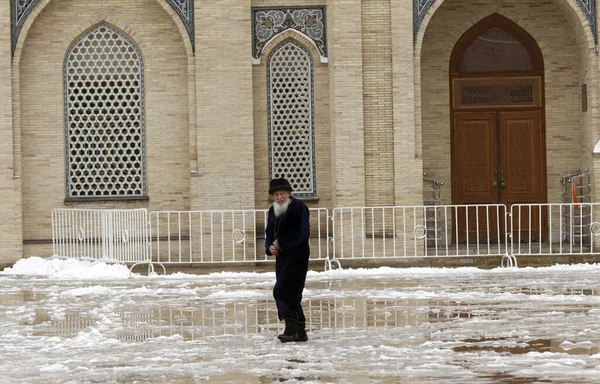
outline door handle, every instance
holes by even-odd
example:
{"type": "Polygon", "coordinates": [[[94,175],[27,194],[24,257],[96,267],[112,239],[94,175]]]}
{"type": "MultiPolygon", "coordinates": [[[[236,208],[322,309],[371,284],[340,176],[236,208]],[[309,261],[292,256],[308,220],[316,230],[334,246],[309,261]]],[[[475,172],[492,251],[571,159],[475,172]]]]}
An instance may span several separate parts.
{"type": "Polygon", "coordinates": [[[506,185],[504,177],[504,171],[502,170],[500,170],[500,186],[501,188],[505,188],[506,185]]]}
{"type": "Polygon", "coordinates": [[[496,170],[493,170],[494,178],[492,184],[492,186],[494,189],[497,188],[498,184],[497,182],[498,170],[494,169],[496,170]]]}

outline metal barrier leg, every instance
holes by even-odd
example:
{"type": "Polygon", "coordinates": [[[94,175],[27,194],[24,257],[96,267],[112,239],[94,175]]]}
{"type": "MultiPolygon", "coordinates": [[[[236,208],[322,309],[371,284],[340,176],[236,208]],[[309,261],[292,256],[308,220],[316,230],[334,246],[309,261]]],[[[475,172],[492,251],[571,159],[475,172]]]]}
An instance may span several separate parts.
{"type": "Polygon", "coordinates": [[[506,253],[502,258],[501,263],[501,267],[518,267],[518,265],[516,257],[514,255],[506,253]]]}
{"type": "Polygon", "coordinates": [[[332,266],[337,265],[337,269],[342,269],[341,263],[336,259],[331,260],[328,258],[326,259],[325,260],[324,271],[327,271],[335,269],[335,268],[332,266]]]}
{"type": "MultiPolygon", "coordinates": [[[[134,263],[129,269],[131,274],[133,269],[133,268],[138,265],[146,264],[147,262],[148,266],[148,275],[151,275],[149,274],[154,273],[154,269],[153,262],[149,262],[147,261],[145,262],[140,262],[134,263]]],[[[164,265],[161,263],[159,262],[155,263],[159,265],[162,267],[163,271],[163,275],[166,275],[166,269],[164,265]]]]}
{"type": "Polygon", "coordinates": [[[325,259],[324,268],[324,270],[325,272],[330,270],[332,269],[331,262],[329,259],[325,259]]]}

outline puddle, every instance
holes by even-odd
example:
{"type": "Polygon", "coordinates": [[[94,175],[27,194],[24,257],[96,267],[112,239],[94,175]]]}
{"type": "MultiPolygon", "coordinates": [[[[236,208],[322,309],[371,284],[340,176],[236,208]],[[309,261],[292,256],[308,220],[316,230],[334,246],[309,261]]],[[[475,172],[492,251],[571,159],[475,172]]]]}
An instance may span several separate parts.
{"type": "Polygon", "coordinates": [[[499,353],[522,354],[533,352],[566,352],[559,346],[562,340],[541,340],[541,339],[529,341],[512,340],[504,338],[482,338],[480,339],[466,339],[461,341],[467,344],[465,345],[453,348],[454,352],[468,352],[491,351],[499,353]]]}
{"type": "Polygon", "coordinates": [[[596,281],[583,270],[579,276],[537,272],[532,278],[507,275],[480,278],[427,276],[398,278],[332,279],[309,280],[303,305],[307,319],[308,343],[280,344],[275,336],[285,327],[278,319],[271,291],[273,282],[266,277],[254,276],[233,279],[136,279],[113,281],[64,281],[22,278],[0,279],[0,365],[18,383],[39,382],[158,382],[197,383],[349,382],[395,383],[400,382],[493,383],[594,382],[600,375],[600,332],[595,325],[600,323],[600,298],[596,281]],[[544,375],[537,375],[530,367],[545,366],[544,375]],[[13,367],[13,362],[28,355],[21,367],[13,367]],[[583,280],[595,282],[590,285],[575,283],[583,280]]]}

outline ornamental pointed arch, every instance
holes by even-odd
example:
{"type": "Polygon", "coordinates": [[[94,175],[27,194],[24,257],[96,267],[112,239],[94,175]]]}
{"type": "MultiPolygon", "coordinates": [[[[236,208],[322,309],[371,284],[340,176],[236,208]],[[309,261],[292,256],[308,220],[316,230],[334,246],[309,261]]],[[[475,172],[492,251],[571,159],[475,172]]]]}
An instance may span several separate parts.
{"type": "Polygon", "coordinates": [[[136,45],[120,30],[106,23],[100,23],[87,31],[73,42],[67,52],[64,63],[65,116],[66,168],[66,199],[109,199],[138,198],[146,196],[145,167],[144,84],[144,66],[142,56],[136,45]]]}
{"type": "Polygon", "coordinates": [[[293,39],[287,39],[272,50],[267,62],[269,166],[270,179],[284,177],[291,183],[295,196],[316,197],[315,130],[314,123],[313,62],[310,54],[307,49],[293,39]]]}
{"type": "Polygon", "coordinates": [[[450,74],[469,73],[475,73],[480,71],[469,69],[474,66],[465,62],[471,59],[496,66],[486,72],[529,72],[542,73],[544,68],[542,51],[533,37],[524,29],[509,19],[498,14],[492,14],[479,22],[462,35],[452,51],[450,62],[450,74]]]}
{"type": "MultiPolygon", "coordinates": [[[[11,37],[12,53],[14,54],[19,36],[22,28],[32,11],[41,0],[10,0],[11,12],[11,37]]],[[[192,50],[195,51],[194,11],[194,0],[165,0],[175,12],[181,20],[187,32],[191,42],[192,50]]]]}

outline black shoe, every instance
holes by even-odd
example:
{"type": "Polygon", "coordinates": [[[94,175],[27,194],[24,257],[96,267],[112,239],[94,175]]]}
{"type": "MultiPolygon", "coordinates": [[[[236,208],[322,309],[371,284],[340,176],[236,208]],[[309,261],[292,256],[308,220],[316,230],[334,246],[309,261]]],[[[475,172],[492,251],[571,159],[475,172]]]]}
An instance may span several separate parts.
{"type": "Polygon", "coordinates": [[[280,341],[284,343],[289,342],[298,341],[298,324],[296,320],[292,319],[284,319],[286,325],[285,329],[283,333],[277,336],[280,341]]]}
{"type": "Polygon", "coordinates": [[[298,339],[295,341],[304,342],[308,341],[308,337],[305,328],[305,322],[300,322],[302,323],[298,323],[298,339]]]}

